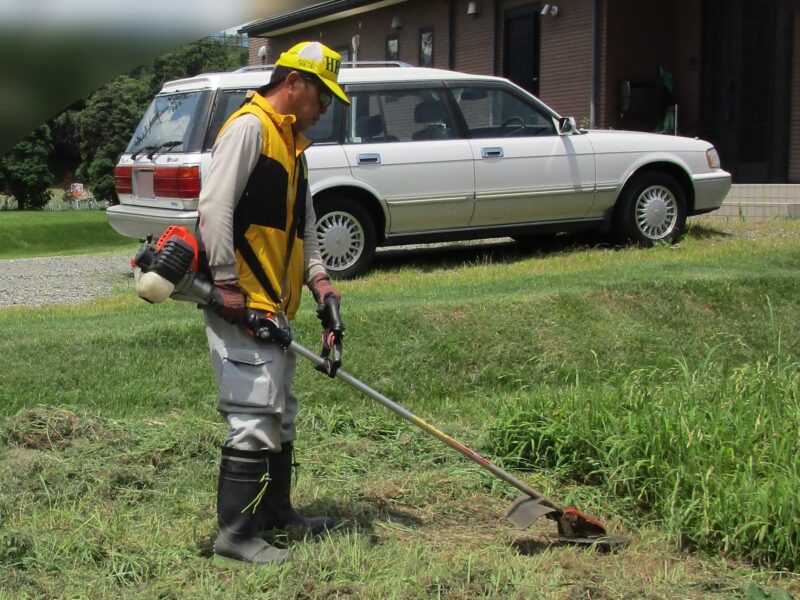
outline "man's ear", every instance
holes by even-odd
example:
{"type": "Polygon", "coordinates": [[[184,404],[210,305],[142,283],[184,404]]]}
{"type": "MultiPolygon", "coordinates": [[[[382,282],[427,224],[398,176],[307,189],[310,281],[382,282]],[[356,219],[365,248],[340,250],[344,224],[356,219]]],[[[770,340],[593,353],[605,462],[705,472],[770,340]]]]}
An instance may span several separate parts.
{"type": "Polygon", "coordinates": [[[291,71],[287,76],[285,80],[286,85],[288,89],[293,90],[298,84],[302,83],[300,74],[296,71],[291,71]]]}

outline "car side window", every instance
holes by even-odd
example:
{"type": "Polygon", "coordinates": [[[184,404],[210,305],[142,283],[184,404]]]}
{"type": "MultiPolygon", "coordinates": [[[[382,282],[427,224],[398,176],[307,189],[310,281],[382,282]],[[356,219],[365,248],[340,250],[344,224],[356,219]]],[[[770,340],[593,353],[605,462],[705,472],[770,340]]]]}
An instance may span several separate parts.
{"type": "Polygon", "coordinates": [[[351,105],[348,113],[346,143],[351,144],[444,140],[457,137],[452,117],[440,91],[435,89],[399,89],[395,90],[361,91],[350,92],[351,105]]]}
{"type": "Polygon", "coordinates": [[[321,116],[317,123],[303,133],[308,139],[317,144],[332,143],[339,143],[340,140],[342,104],[338,102],[333,102],[321,116]]]}
{"type": "MultiPolygon", "coordinates": [[[[239,109],[246,100],[247,90],[242,89],[238,90],[224,90],[220,92],[206,135],[204,149],[209,151],[213,146],[221,127],[234,112],[239,109]]],[[[314,126],[303,132],[305,136],[315,143],[339,143],[341,110],[338,103],[333,103],[314,126]]]]}
{"type": "Polygon", "coordinates": [[[464,118],[469,134],[473,138],[549,136],[558,135],[551,115],[545,112],[533,103],[526,100],[506,89],[474,86],[453,88],[452,92],[464,118]]]}
{"type": "Polygon", "coordinates": [[[220,91],[208,129],[204,144],[204,149],[208,150],[212,148],[215,142],[220,129],[227,119],[242,105],[246,98],[247,90],[242,89],[238,90],[224,90],[220,91]]]}

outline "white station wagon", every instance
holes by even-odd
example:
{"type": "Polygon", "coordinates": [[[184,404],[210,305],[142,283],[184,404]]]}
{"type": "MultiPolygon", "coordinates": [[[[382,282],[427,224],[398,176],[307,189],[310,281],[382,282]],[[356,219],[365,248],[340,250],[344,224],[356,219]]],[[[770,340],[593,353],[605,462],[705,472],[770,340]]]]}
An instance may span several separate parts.
{"type": "MultiPolygon", "coordinates": [[[[643,245],[679,239],[688,217],[718,209],[731,186],[731,175],[722,169],[714,146],[699,139],[633,132],[576,129],[574,118],[560,116],[535,97],[503,78],[408,66],[343,65],[339,80],[353,102],[349,108],[335,102],[308,135],[316,143],[307,150],[311,186],[317,217],[317,233],[325,262],[333,275],[351,277],[365,272],[378,246],[499,237],[526,238],[536,234],[597,229],[643,245]]],[[[107,209],[111,226],[121,234],[142,239],[151,233],[156,239],[169,224],[195,227],[199,192],[210,162],[210,152],[221,124],[244,101],[246,93],[268,82],[270,69],[247,67],[234,72],[209,74],[167,83],[152,102],[114,171],[120,204],[107,209]]]]}

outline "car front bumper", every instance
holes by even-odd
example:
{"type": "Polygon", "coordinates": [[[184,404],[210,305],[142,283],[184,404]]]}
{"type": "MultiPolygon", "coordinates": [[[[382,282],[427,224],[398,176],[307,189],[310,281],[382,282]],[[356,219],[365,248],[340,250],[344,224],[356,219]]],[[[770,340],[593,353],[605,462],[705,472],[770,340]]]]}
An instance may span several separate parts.
{"type": "Polygon", "coordinates": [[[695,193],[693,215],[706,213],[720,208],[731,187],[731,174],[724,171],[717,171],[709,174],[695,175],[693,181],[695,193]]]}

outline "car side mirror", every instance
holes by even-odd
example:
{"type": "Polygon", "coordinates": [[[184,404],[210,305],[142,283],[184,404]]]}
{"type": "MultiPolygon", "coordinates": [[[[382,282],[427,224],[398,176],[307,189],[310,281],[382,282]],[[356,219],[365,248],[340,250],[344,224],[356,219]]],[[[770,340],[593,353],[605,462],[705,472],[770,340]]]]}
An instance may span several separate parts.
{"type": "Polygon", "coordinates": [[[575,118],[570,116],[571,117],[562,117],[558,119],[557,123],[557,127],[559,135],[568,135],[573,133],[577,130],[577,126],[575,118]]]}

